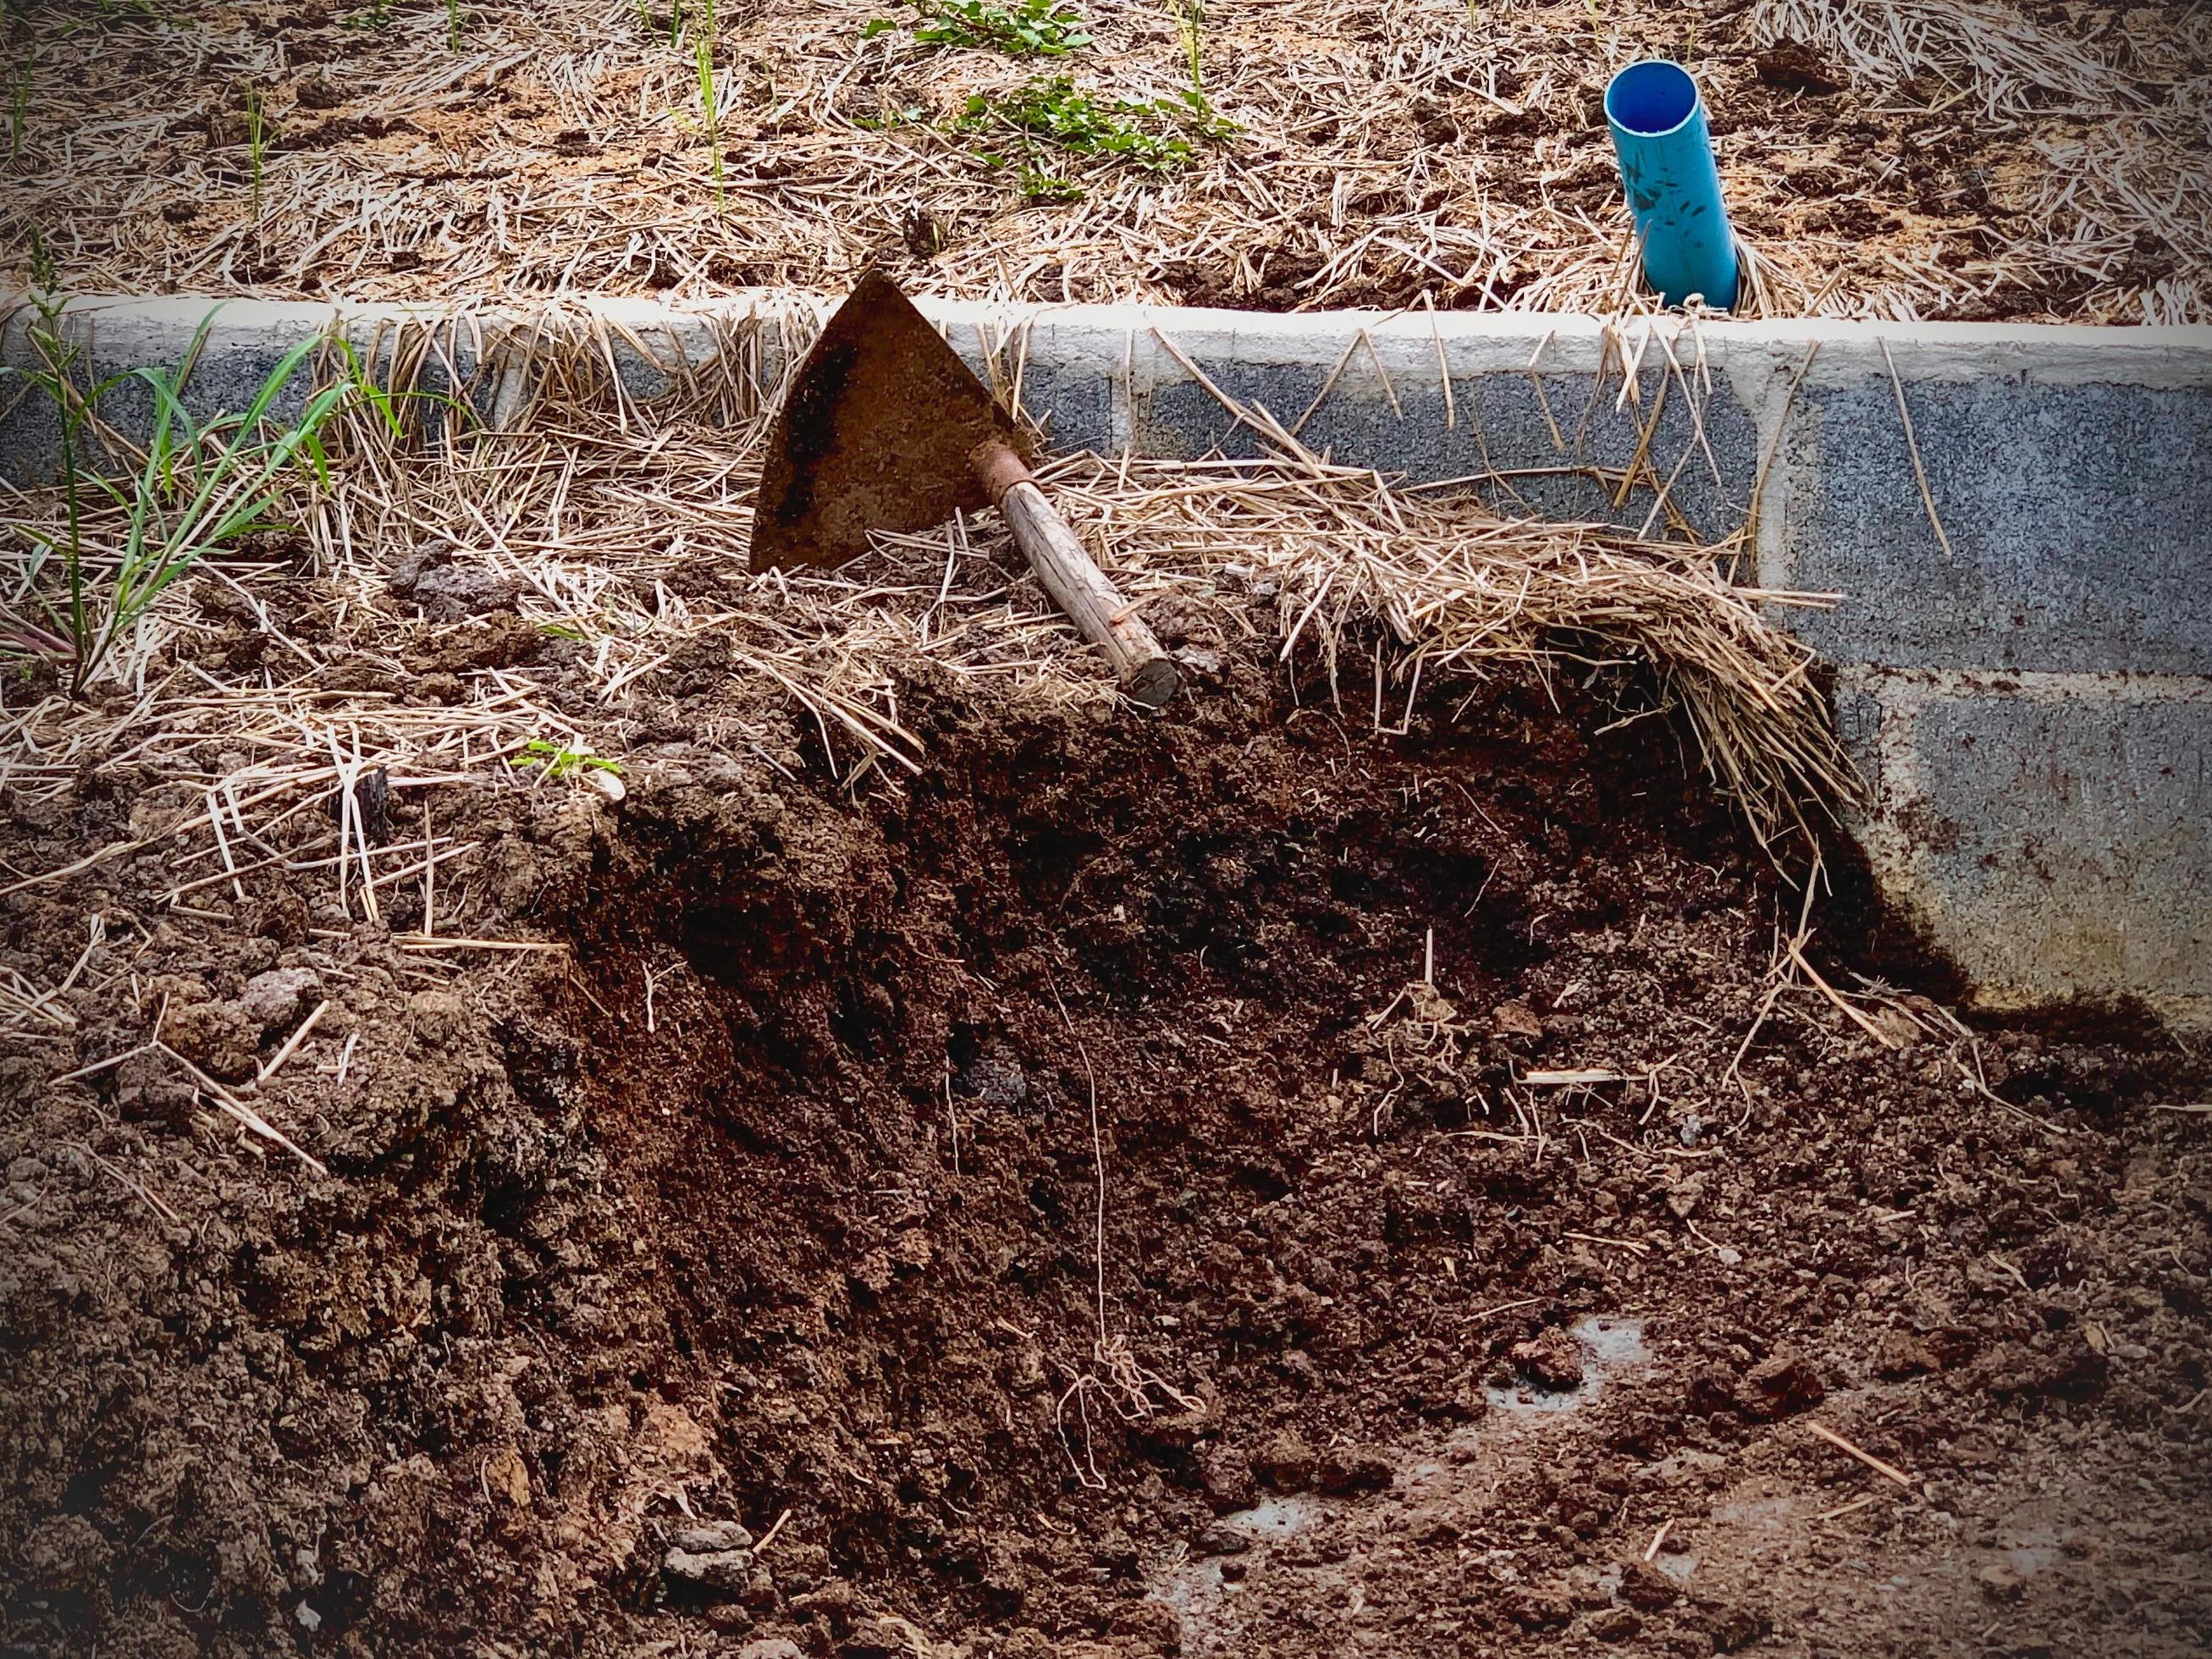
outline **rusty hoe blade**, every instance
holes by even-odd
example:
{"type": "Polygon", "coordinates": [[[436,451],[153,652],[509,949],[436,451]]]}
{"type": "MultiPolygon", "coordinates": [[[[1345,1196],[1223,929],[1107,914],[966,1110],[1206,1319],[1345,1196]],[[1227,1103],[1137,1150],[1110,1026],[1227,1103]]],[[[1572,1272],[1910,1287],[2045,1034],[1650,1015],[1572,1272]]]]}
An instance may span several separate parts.
{"type": "Polygon", "coordinates": [[[900,532],[925,529],[991,504],[969,460],[978,445],[994,440],[1018,448],[1014,425],[963,362],[888,277],[871,270],[830,321],[800,367],[769,434],[750,549],[750,568],[840,564],[867,550],[870,531],[900,532]]]}
{"type": "Polygon", "coordinates": [[[1031,477],[1017,428],[963,362],[886,276],[871,270],[831,319],[800,367],[771,429],[756,511],[749,565],[754,572],[797,564],[836,565],[867,550],[871,532],[902,532],[933,527],[961,512],[997,505],[1042,585],[1115,669],[1123,694],[1143,706],[1158,708],[1173,696],[1180,676],[1159,642],[1112,586],[1031,477]]]}

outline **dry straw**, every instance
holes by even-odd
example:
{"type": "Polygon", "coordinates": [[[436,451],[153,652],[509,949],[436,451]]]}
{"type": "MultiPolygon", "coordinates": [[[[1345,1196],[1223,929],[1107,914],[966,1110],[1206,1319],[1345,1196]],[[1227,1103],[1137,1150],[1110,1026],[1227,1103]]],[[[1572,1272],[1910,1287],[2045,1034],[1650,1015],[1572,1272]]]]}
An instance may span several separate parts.
{"type": "Polygon", "coordinates": [[[2123,26],[1986,0],[1763,0],[1711,15],[1652,0],[1216,0],[1203,10],[1203,95],[1238,129],[1163,173],[1055,154],[1048,166],[1081,187],[1079,200],[1025,203],[1016,167],[985,164],[986,139],[954,130],[970,95],[1005,100],[1045,69],[1107,105],[1176,98],[1191,76],[1176,5],[1078,7],[1097,44],[1050,61],[926,46],[899,27],[862,39],[872,19],[914,15],[892,0],[776,0],[724,13],[710,52],[718,108],[713,144],[699,118],[698,6],[672,40],[667,9],[618,0],[485,0],[453,51],[442,9],[312,0],[258,27],[234,8],[35,9],[15,16],[13,49],[28,67],[22,139],[0,208],[0,240],[20,250],[40,228],[77,292],[218,291],[398,299],[658,291],[684,298],[750,286],[836,289],[885,256],[922,290],[1032,301],[1129,300],[1611,311],[1627,231],[1598,101],[1610,72],[1648,52],[1684,56],[1714,91],[1722,168],[1737,225],[1762,254],[1768,310],[1848,316],[2056,315],[2111,321],[2203,319],[2212,232],[2202,176],[2211,83],[2203,8],[2130,9],[2123,26]],[[1837,99],[1760,86],[1750,57],[1784,40],[1814,45],[1850,87],[1837,99]],[[271,131],[256,207],[249,94],[271,131]]]}
{"type": "MultiPolygon", "coordinates": [[[[293,504],[306,544],[286,559],[204,563],[159,604],[86,701],[0,690],[0,782],[19,803],[58,796],[94,768],[138,767],[159,782],[131,838],[16,881],[10,891],[64,880],[154,845],[172,850],[176,903],[189,909],[245,896],[259,869],[323,870],[348,915],[374,917],[393,891],[465,893],[470,848],[416,825],[428,792],[444,787],[578,788],[616,775],[599,767],[533,762],[556,754],[623,762],[665,737],[672,678],[695,671],[701,642],[730,678],[707,723],[683,735],[762,768],[793,770],[789,710],[847,787],[897,782],[928,761],[899,714],[899,687],[920,666],[1049,702],[1111,702],[1111,681],[1018,563],[994,517],[898,538],[840,571],[746,574],[752,496],[771,386],[766,318],[725,325],[718,352],[649,408],[630,402],[614,368],[616,341],[597,324],[554,310],[496,337],[460,323],[387,334],[369,354],[415,393],[352,412],[337,439],[328,489],[302,484],[293,504]],[[563,660],[464,667],[434,700],[418,659],[473,623],[426,621],[388,585],[395,564],[434,544],[512,592],[515,610],[563,660]],[[485,365],[462,390],[506,416],[496,431],[461,423],[430,391],[471,361],[485,365]],[[380,774],[401,833],[377,838],[347,804],[380,774]],[[227,653],[240,623],[263,644],[240,665],[227,653]]],[[[1804,821],[1850,787],[1803,647],[1768,620],[1767,606],[1820,600],[1732,586],[1740,542],[1714,545],[1502,516],[1485,501],[1498,479],[1424,489],[1327,461],[1258,409],[1239,412],[1273,447],[1267,459],[1182,463],[1067,456],[1046,471],[1047,486],[1136,603],[1194,606],[1234,642],[1273,593],[1273,652],[1300,665],[1304,682],[1385,732],[1401,727],[1425,690],[1505,666],[1611,675],[1633,707],[1679,712],[1715,782],[1736,793],[1764,834],[1804,821]]],[[[1693,407],[1703,393],[1691,352],[1656,348],[1641,323],[1620,333],[1620,363],[1657,361],[1693,407]]],[[[1644,447],[1635,471],[1595,474],[1617,490],[1655,495],[1652,522],[1664,534],[1663,489],[1687,460],[1644,447]]],[[[24,530],[59,514],[51,495],[13,493],[5,502],[12,557],[28,556],[24,530]]],[[[454,900],[422,933],[484,921],[454,900]]],[[[85,523],[93,555],[120,529],[112,510],[85,523]]],[[[1019,337],[1008,337],[999,378],[1019,380],[1019,337]]]]}

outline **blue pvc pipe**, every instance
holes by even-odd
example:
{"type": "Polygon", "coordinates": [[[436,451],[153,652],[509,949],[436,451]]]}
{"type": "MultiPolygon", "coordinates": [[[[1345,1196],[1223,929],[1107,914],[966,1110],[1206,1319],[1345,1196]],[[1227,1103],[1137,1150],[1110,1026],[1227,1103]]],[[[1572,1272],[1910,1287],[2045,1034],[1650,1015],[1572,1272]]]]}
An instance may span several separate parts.
{"type": "Polygon", "coordinates": [[[1705,110],[1696,82],[1685,69],[1669,61],[1649,60],[1630,65],[1615,75],[1605,93],[1605,110],[1643,252],[1644,276],[1667,305],[1680,305],[1695,295],[1717,308],[1733,308],[1738,297],[1739,271],[1735,242],[1723,198],[1705,110]]]}

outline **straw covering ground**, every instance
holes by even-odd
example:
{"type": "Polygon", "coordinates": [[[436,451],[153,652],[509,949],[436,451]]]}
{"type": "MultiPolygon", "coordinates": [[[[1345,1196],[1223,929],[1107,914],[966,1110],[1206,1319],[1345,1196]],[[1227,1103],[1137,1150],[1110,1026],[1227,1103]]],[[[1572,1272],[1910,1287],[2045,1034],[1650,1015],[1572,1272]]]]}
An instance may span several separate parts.
{"type": "MultiPolygon", "coordinates": [[[[305,568],[367,586],[356,628],[373,617],[393,550],[406,550],[402,598],[432,595],[428,615],[452,621],[492,605],[581,651],[598,689],[596,714],[566,736],[614,755],[635,735],[633,704],[689,646],[711,637],[814,714],[838,767],[914,769],[921,757],[898,720],[890,664],[915,660],[1056,699],[1105,700],[1111,686],[1030,579],[1006,580],[1008,544],[995,520],[885,542],[905,571],[744,574],[766,412],[779,393],[761,383],[761,318],[730,324],[719,357],[702,368],[671,368],[681,389],[649,408],[634,404],[615,376],[604,330],[554,310],[512,326],[528,365],[492,346],[495,373],[531,390],[496,432],[447,395],[424,391],[475,325],[409,326],[302,365],[300,377],[346,380],[368,361],[395,384],[320,432],[331,468],[291,467],[270,517],[297,529],[253,537],[232,551],[282,550],[283,560],[211,565],[202,572],[259,619],[265,611],[240,573],[280,580],[305,568]]],[[[1244,611],[1256,592],[1274,617],[1273,647],[1321,672],[1332,710],[1383,731],[1401,724],[1423,687],[1512,663],[1612,687],[1626,717],[1678,711],[1696,769],[1740,802],[1761,835],[1807,831],[1855,787],[1811,673],[1813,657],[1763,610],[1830,599],[1736,586],[1741,536],[1700,546],[1666,510],[1668,488],[1705,453],[1695,421],[1674,455],[1647,444],[1632,471],[1589,470],[1626,499],[1653,501],[1643,532],[1505,515],[1510,478],[1422,487],[1316,457],[1267,411],[1229,408],[1279,452],[1263,462],[1055,459],[1042,476],[1097,556],[1148,617],[1244,611]]],[[[1668,396],[1698,408],[1709,393],[1689,329],[1626,325],[1596,396],[1656,410],[1668,396]]],[[[13,492],[10,531],[20,564],[9,611],[29,638],[58,595],[70,517],[61,491],[13,492]]],[[[34,692],[15,720],[10,781],[20,789],[71,776],[82,707],[34,692]]],[[[76,531],[95,592],[141,528],[143,492],[77,503],[76,531]]],[[[458,723],[499,711],[467,748],[477,765],[503,764],[528,723],[556,726],[517,684],[459,704],[458,723]]],[[[149,672],[190,613],[170,606],[112,647],[100,676],[150,696],[149,672]]],[[[91,406],[82,429],[141,470],[141,450],[91,406]]],[[[1020,377],[1019,336],[1001,342],[993,376],[1011,393],[1020,377]]],[[[319,658],[277,629],[270,637],[283,662],[307,669],[319,658]]],[[[808,313],[801,307],[771,325],[803,342],[808,313]]],[[[276,696],[247,679],[238,709],[276,696]]],[[[1579,464],[1564,430],[1560,465],[1579,464]]]]}
{"type": "Polygon", "coordinates": [[[1639,55],[1678,55],[1705,84],[1729,200],[1758,261],[1757,307],[1790,315],[2204,321],[2212,213],[2203,162],[2212,112],[2212,28],[2204,9],[1883,0],[1737,0],[1682,6],[1600,0],[1340,3],[1334,0],[1165,0],[1143,6],[895,4],[890,0],[249,0],[10,7],[5,29],[14,118],[0,237],[21,271],[37,232],[72,290],[398,298],[657,291],[684,298],[757,285],[835,291],[880,260],[916,290],[1044,301],[1143,299],[1277,309],[1354,306],[1613,311],[1629,296],[1626,221],[1599,102],[1608,74],[1639,55]]]}

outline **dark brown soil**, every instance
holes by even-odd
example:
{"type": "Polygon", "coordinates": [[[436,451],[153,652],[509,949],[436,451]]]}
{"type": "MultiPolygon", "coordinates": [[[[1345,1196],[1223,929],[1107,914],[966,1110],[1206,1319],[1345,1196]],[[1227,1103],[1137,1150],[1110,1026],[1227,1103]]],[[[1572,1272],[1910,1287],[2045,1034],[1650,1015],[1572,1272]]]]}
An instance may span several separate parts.
{"type": "MultiPolygon", "coordinates": [[[[112,939],[69,1002],[76,1028],[0,1060],[0,1650],[12,1654],[459,1653],[831,1654],[1710,1652],[2185,1654],[2212,1640],[2204,1530],[2212,1158],[2196,1060],[2165,1036],[2004,1030],[1972,1056],[1893,1025],[1891,1050],[1813,993],[1783,994],[1730,1076],[1795,903],[1653,720],[1592,738],[1601,712],[1508,684],[1376,740],[1250,664],[1157,720],[1094,721],[917,678],[900,702],[931,757],[921,777],[849,799],[786,746],[795,778],[675,738],[631,757],[629,796],[483,791],[473,890],[566,954],[428,957],[332,920],[313,875],[165,913],[157,858],[0,898],[1,960],[40,986],[59,981],[100,910],[112,939]],[[235,1076],[300,1016],[246,981],[288,967],[334,1006],[266,1098],[329,1179],[198,1109],[180,1073],[143,1057],[58,1088],[52,1079],[133,1047],[166,996],[168,1040],[235,1076]],[[1815,1423],[1905,1475],[1900,1486],[1811,1431],[1815,1423]]],[[[9,862],[42,871],[115,840],[161,781],[137,763],[87,771],[62,808],[10,817],[9,862]]],[[[705,730],[724,691],[708,672],[665,724],[705,730]]]]}

